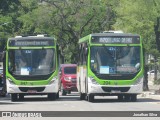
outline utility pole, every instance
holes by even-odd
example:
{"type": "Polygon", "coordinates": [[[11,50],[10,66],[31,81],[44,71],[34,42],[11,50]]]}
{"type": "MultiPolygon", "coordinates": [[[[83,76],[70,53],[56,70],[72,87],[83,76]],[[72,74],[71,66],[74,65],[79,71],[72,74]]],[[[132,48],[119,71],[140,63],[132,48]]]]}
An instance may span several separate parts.
{"type": "MultiPolygon", "coordinates": [[[[154,29],[156,37],[156,43],[158,51],[160,52],[160,43],[159,45],[160,41],[160,26],[159,28],[160,24],[160,17],[157,17],[157,23],[158,24],[154,25],[154,29]]],[[[157,80],[157,56],[154,57],[154,61],[155,73],[154,80],[157,80]]]]}
{"type": "Polygon", "coordinates": [[[157,57],[154,57],[154,68],[155,72],[154,77],[154,81],[158,80],[157,79],[157,57]]]}
{"type": "Polygon", "coordinates": [[[156,37],[156,43],[158,51],[160,52],[160,43],[159,45],[160,41],[160,27],[159,29],[160,21],[160,17],[157,17],[157,23],[158,24],[154,25],[154,29],[156,37]]]}

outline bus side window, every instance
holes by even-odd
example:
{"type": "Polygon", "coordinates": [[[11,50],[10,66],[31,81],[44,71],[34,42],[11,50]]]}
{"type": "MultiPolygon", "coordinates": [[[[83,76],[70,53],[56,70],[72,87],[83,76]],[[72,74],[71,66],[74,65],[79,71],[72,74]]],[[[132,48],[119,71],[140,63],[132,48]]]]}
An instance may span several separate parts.
{"type": "Polygon", "coordinates": [[[86,53],[84,51],[85,49],[83,47],[82,57],[83,55],[82,60],[83,61],[82,64],[85,65],[86,63],[86,59],[85,61],[86,57],[84,53],[86,53]]]}
{"type": "Polygon", "coordinates": [[[82,44],[80,48],[80,53],[79,58],[80,56],[79,60],[79,64],[82,65],[83,63],[83,53],[82,44]]]}
{"type": "Polygon", "coordinates": [[[82,51],[83,55],[83,65],[86,65],[87,63],[88,51],[87,44],[84,44],[83,47],[83,53],[82,51]]]}

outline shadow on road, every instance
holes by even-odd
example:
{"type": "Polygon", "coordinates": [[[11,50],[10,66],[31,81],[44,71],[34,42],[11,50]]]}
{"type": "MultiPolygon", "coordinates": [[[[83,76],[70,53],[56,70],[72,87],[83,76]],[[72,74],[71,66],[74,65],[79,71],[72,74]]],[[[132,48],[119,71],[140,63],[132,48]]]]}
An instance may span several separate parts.
{"type": "Polygon", "coordinates": [[[4,102],[0,101],[0,105],[14,105],[21,104],[21,103],[9,102],[4,102]]]}
{"type": "MultiPolygon", "coordinates": [[[[65,96],[59,96],[59,98],[55,100],[49,100],[46,95],[46,97],[34,97],[26,98],[28,97],[24,98],[24,100],[22,102],[29,102],[27,101],[32,102],[46,101],[54,101],[52,102],[57,101],[80,101],[79,96],[70,96],[72,95],[68,96],[69,95],[65,96]]],[[[22,101],[18,101],[20,102],[22,101]]]]}
{"type": "Polygon", "coordinates": [[[0,97],[0,105],[15,105],[20,104],[22,103],[15,102],[11,102],[10,96],[8,95],[5,97],[0,97]]]}
{"type": "Polygon", "coordinates": [[[31,102],[42,101],[54,101],[52,102],[57,101],[80,101],[79,94],[75,93],[68,94],[64,96],[60,95],[62,94],[60,92],[59,98],[55,100],[50,100],[46,97],[48,96],[46,95],[39,96],[41,95],[37,96],[26,96],[22,102],[26,102],[24,101],[28,102],[27,101],[31,102]]]}
{"type": "Polygon", "coordinates": [[[160,102],[160,99],[148,98],[142,98],[138,99],[138,102],[160,102]]]}
{"type": "MultiPolygon", "coordinates": [[[[80,98],[79,94],[75,93],[71,93],[73,94],[67,94],[66,96],[62,96],[60,93],[59,99],[53,100],[53,101],[48,99],[47,96],[48,95],[41,95],[27,96],[26,95],[24,99],[20,101],[21,100],[17,100],[16,102],[11,102],[10,96],[8,95],[5,97],[0,97],[0,105],[11,104],[17,104],[23,102],[33,102],[48,101],[54,102],[55,101],[81,101],[80,98]]],[[[141,102],[139,103],[145,102],[143,103],[147,102],[151,102],[153,103],[160,102],[160,99],[154,98],[139,98],[138,97],[137,102],[123,101],[119,101],[117,98],[117,97],[112,98],[111,96],[111,98],[107,96],[105,97],[101,97],[101,98],[97,96],[96,95],[94,102],[92,103],[119,103],[117,102],[126,103],[134,103],[141,102]]],[[[87,100],[82,100],[82,102],[85,101],[87,102],[87,100]]]]}
{"type": "Polygon", "coordinates": [[[79,96],[60,96],[60,98],[56,101],[80,101],[80,100],[79,96]]]}
{"type": "Polygon", "coordinates": [[[18,103],[25,102],[32,102],[47,101],[54,101],[52,102],[57,101],[80,101],[79,94],[78,93],[74,93],[68,94],[64,96],[60,95],[62,94],[60,92],[59,98],[55,100],[52,100],[48,99],[47,95],[28,95],[24,96],[24,99],[22,100],[18,100],[14,102],[11,102],[11,100],[10,95],[8,95],[5,97],[0,97],[0,104],[10,104],[20,102],[18,103]]]}
{"type": "Polygon", "coordinates": [[[148,102],[152,102],[152,103],[156,102],[160,102],[160,100],[152,98],[138,98],[136,102],[126,101],[120,101],[117,99],[95,99],[93,103],[114,103],[112,102],[119,103],[117,102],[125,103],[129,103],[127,102],[132,103],[145,102],[143,103],[148,102]]]}

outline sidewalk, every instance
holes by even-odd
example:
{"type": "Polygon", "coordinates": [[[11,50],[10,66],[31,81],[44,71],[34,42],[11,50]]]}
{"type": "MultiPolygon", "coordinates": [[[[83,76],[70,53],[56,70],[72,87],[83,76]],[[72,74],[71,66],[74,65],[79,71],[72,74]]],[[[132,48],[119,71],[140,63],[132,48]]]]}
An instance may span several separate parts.
{"type": "Polygon", "coordinates": [[[142,91],[144,92],[140,95],[141,97],[150,98],[160,99],[160,85],[148,85],[149,89],[149,91],[142,91]]]}
{"type": "MultiPolygon", "coordinates": [[[[148,76],[148,83],[149,91],[147,92],[149,92],[156,95],[160,95],[160,85],[155,85],[154,82],[154,75],[150,74],[148,76]]],[[[157,77],[159,78],[158,75],[157,77]]]]}
{"type": "Polygon", "coordinates": [[[157,95],[160,95],[160,85],[148,85],[149,89],[149,91],[157,95]]]}

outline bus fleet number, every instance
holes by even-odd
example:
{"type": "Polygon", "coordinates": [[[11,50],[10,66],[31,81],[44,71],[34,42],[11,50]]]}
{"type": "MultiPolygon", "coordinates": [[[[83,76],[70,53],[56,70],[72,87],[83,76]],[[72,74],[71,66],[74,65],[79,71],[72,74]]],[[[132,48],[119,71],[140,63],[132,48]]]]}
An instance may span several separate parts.
{"type": "Polygon", "coordinates": [[[104,83],[102,84],[106,85],[110,85],[112,83],[109,81],[104,81],[104,83]]]}

